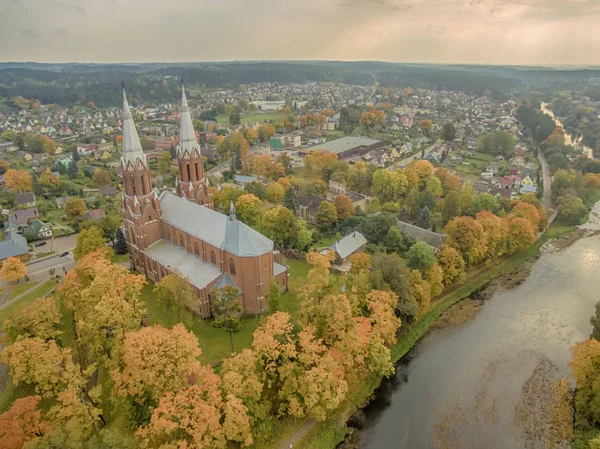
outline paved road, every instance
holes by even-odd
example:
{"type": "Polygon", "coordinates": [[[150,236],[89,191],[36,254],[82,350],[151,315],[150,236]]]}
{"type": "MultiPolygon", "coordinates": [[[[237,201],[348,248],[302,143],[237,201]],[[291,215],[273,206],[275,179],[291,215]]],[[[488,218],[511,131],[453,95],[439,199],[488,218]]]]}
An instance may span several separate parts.
{"type": "Polygon", "coordinates": [[[37,254],[42,253],[46,253],[50,251],[55,251],[56,253],[60,253],[66,251],[70,251],[74,249],[76,245],[77,234],[73,234],[68,236],[57,237],[52,240],[52,239],[45,240],[46,244],[42,246],[38,247],[35,246],[36,241],[34,244],[33,251],[37,254]]]}
{"type": "Polygon", "coordinates": [[[542,201],[544,205],[547,210],[554,209],[554,206],[552,200],[551,184],[551,180],[550,171],[546,160],[542,152],[538,150],[538,157],[540,164],[542,168],[543,186],[543,194],[542,201]]]}
{"type": "MultiPolygon", "coordinates": [[[[49,257],[39,261],[34,261],[27,264],[29,278],[33,281],[44,281],[50,279],[49,270],[53,268],[56,270],[56,274],[63,275],[70,270],[75,267],[75,262],[71,253],[67,256],[61,258],[57,255],[49,257]]],[[[0,280],[0,286],[10,284],[0,280]]]]}
{"type": "MultiPolygon", "coordinates": [[[[416,160],[421,159],[421,151],[411,156],[389,167],[388,166],[388,170],[392,171],[396,169],[395,167],[403,167],[407,165],[416,160]]],[[[424,156],[427,156],[441,145],[441,141],[437,141],[429,147],[425,149],[424,156]]]]}

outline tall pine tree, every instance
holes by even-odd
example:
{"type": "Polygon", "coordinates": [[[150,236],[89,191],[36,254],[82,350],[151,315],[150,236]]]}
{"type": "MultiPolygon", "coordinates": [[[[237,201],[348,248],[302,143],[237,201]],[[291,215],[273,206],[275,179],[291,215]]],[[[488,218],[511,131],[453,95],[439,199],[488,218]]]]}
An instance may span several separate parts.
{"type": "Polygon", "coordinates": [[[115,252],[118,254],[126,254],[127,252],[127,247],[125,235],[123,230],[120,226],[117,230],[116,234],[116,238],[114,246],[115,252]]]}
{"type": "Polygon", "coordinates": [[[297,201],[297,195],[294,187],[290,187],[285,191],[284,196],[284,206],[290,210],[295,214],[296,213],[297,201]]]}
{"type": "Polygon", "coordinates": [[[424,206],[421,210],[418,217],[417,221],[417,225],[421,228],[425,229],[429,229],[430,225],[430,220],[431,214],[429,209],[428,206],[424,206]]]}

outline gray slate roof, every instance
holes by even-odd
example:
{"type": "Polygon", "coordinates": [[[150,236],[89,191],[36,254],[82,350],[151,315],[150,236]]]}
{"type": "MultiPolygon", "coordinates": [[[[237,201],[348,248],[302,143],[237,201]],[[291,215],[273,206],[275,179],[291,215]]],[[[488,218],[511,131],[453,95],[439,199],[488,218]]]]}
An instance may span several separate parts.
{"type": "Polygon", "coordinates": [[[379,140],[362,137],[343,137],[331,141],[319,144],[303,149],[302,152],[310,152],[318,149],[322,149],[328,152],[338,154],[354,148],[374,145],[382,142],[379,140]]]}
{"type": "Polygon", "coordinates": [[[160,196],[161,207],[163,212],[161,220],[218,248],[223,249],[237,256],[258,256],[270,252],[273,248],[273,242],[269,239],[240,221],[187,200],[165,191],[160,196]]]}
{"type": "Polygon", "coordinates": [[[23,255],[28,253],[29,251],[26,239],[22,236],[13,231],[7,233],[6,240],[0,242],[0,261],[10,257],[15,257],[23,255]]]}
{"type": "Polygon", "coordinates": [[[397,226],[403,233],[416,240],[424,241],[435,248],[439,248],[444,242],[446,238],[446,235],[439,234],[399,220],[395,220],[397,221],[397,226]]]}
{"type": "Polygon", "coordinates": [[[193,254],[191,254],[181,247],[177,246],[165,239],[160,239],[146,249],[145,254],[152,258],[165,267],[170,267],[171,270],[177,270],[194,285],[199,288],[204,288],[211,282],[221,276],[222,272],[220,268],[208,262],[193,254]]]}
{"type": "Polygon", "coordinates": [[[242,294],[243,292],[241,289],[235,282],[228,273],[223,273],[223,274],[211,290],[212,293],[215,289],[222,288],[226,287],[224,286],[230,285],[238,290],[239,294],[242,294]]]}
{"type": "Polygon", "coordinates": [[[21,205],[29,203],[35,203],[35,196],[33,192],[27,192],[23,193],[19,193],[15,194],[15,198],[17,205],[21,205]]]}
{"type": "Polygon", "coordinates": [[[338,254],[341,259],[345,259],[353,253],[357,251],[360,247],[367,244],[367,239],[359,232],[355,231],[350,234],[334,243],[329,249],[334,251],[338,254]]]}
{"type": "Polygon", "coordinates": [[[273,273],[274,271],[274,276],[276,276],[286,271],[287,271],[287,267],[286,267],[283,265],[276,262],[274,262],[273,273]]]}

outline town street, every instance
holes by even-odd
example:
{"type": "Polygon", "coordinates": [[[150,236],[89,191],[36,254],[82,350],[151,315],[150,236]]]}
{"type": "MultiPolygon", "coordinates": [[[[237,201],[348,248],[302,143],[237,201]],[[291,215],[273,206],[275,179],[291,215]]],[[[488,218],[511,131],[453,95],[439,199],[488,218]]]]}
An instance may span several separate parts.
{"type": "MultiPolygon", "coordinates": [[[[421,159],[421,150],[419,152],[393,165],[387,168],[389,171],[393,171],[398,167],[404,167],[412,162],[416,160],[421,159]]],[[[429,147],[425,149],[424,156],[428,155],[440,146],[441,141],[437,141],[429,147]]]]}

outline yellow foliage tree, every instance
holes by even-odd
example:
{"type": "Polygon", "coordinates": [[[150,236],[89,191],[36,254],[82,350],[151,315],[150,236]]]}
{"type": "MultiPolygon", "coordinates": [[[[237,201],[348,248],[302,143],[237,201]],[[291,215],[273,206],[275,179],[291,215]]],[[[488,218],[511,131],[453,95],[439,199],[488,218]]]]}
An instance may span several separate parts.
{"type": "Polygon", "coordinates": [[[32,190],[32,180],[31,176],[28,171],[23,170],[19,170],[9,169],[4,175],[4,179],[6,188],[13,191],[20,192],[27,192],[32,190]]]}
{"type": "Polygon", "coordinates": [[[27,275],[28,271],[27,267],[21,260],[17,258],[9,257],[3,264],[0,270],[0,278],[6,282],[16,281],[22,278],[27,275]]]}

